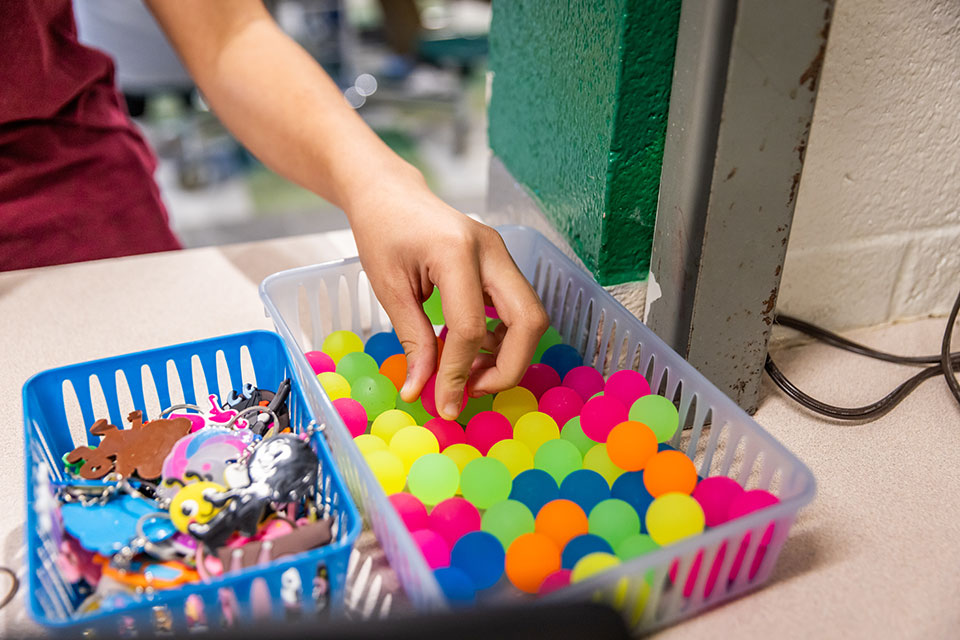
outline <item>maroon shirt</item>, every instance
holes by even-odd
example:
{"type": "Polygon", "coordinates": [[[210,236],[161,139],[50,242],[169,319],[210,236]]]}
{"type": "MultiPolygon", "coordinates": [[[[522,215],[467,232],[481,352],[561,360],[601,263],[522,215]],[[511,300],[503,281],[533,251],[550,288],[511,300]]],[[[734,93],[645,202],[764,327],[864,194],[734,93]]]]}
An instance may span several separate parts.
{"type": "Polygon", "coordinates": [[[169,228],[167,215],[152,177],[157,163],[148,146],[129,119],[114,85],[114,66],[108,55],[79,43],[70,0],[3,0],[0,4],[0,271],[175,249],[181,246],[169,228]]]}

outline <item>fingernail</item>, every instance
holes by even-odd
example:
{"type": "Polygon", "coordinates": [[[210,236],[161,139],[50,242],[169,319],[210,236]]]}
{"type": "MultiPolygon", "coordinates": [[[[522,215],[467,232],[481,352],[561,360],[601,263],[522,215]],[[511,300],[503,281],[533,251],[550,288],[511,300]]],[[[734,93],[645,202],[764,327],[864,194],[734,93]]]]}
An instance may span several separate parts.
{"type": "Polygon", "coordinates": [[[455,403],[450,403],[445,406],[444,411],[445,415],[449,416],[449,419],[453,419],[458,415],[459,411],[459,406],[455,403]]]}
{"type": "Polygon", "coordinates": [[[401,397],[402,396],[404,396],[409,393],[410,385],[411,387],[411,382],[407,379],[402,386],[400,390],[401,397]]]}

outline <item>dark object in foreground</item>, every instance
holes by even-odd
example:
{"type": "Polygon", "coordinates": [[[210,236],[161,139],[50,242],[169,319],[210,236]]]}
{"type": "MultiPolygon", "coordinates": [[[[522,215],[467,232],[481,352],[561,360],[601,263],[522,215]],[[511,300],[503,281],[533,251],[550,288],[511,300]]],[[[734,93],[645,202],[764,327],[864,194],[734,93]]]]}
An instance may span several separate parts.
{"type": "Polygon", "coordinates": [[[191,634],[191,638],[199,639],[260,640],[265,637],[360,640],[422,640],[427,638],[467,640],[526,640],[530,639],[561,640],[588,638],[592,640],[627,640],[630,636],[622,619],[613,609],[597,604],[560,603],[547,605],[498,607],[473,610],[459,610],[438,614],[391,618],[363,623],[313,620],[287,625],[279,625],[275,622],[208,633],[191,634]]]}

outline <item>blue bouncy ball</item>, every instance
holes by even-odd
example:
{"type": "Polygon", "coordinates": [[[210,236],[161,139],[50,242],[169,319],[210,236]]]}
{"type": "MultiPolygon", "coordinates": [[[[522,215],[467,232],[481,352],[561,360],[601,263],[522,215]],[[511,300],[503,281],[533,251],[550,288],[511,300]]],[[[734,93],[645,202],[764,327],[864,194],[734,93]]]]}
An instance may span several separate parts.
{"type": "Polygon", "coordinates": [[[455,544],[451,552],[451,566],[460,570],[469,576],[476,590],[481,590],[492,586],[498,582],[503,574],[505,565],[505,554],[503,546],[497,537],[486,531],[472,531],[462,536],[455,544]]]}
{"type": "Polygon", "coordinates": [[[611,497],[627,502],[636,510],[641,522],[641,532],[646,534],[645,515],[648,508],[654,499],[645,486],[643,480],[643,471],[623,473],[614,483],[611,492],[611,497]]]}
{"type": "Polygon", "coordinates": [[[570,370],[576,367],[583,365],[583,359],[577,350],[572,346],[565,344],[557,344],[546,349],[541,357],[540,362],[553,368],[560,376],[562,380],[570,370]]]}
{"type": "Polygon", "coordinates": [[[561,569],[572,569],[581,558],[595,552],[613,553],[613,550],[608,542],[599,536],[592,534],[583,534],[573,538],[567,543],[563,549],[561,559],[561,569]]]}
{"type": "Polygon", "coordinates": [[[559,497],[559,489],[553,477],[545,471],[538,469],[529,469],[520,473],[514,478],[509,499],[519,501],[529,508],[535,517],[543,505],[559,497]]]}
{"type": "Polygon", "coordinates": [[[659,443],[658,444],[658,452],[660,452],[670,450],[676,450],[675,448],[667,443],[663,442],[659,443]]]}
{"type": "Polygon", "coordinates": [[[448,601],[454,606],[466,606],[474,604],[476,599],[476,591],[470,577],[460,569],[451,566],[434,569],[434,576],[448,601]]]}
{"type": "Polygon", "coordinates": [[[560,489],[560,498],[572,501],[579,505],[588,515],[595,505],[611,497],[610,485],[598,472],[588,469],[581,469],[568,474],[561,484],[560,489]]]}
{"type": "Polygon", "coordinates": [[[404,353],[402,346],[395,332],[391,331],[387,331],[374,334],[368,339],[364,347],[364,352],[372,356],[377,363],[378,367],[390,356],[404,353]]]}

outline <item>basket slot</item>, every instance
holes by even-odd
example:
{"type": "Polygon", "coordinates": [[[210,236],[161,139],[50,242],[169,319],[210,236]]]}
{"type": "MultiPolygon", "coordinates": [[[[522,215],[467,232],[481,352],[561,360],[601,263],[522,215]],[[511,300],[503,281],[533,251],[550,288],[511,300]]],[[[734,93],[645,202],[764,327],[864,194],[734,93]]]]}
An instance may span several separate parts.
{"type": "Polygon", "coordinates": [[[571,344],[575,343],[579,337],[577,319],[581,317],[581,310],[583,298],[583,289],[577,289],[570,311],[565,316],[560,323],[558,330],[567,342],[571,344]]]}
{"type": "MultiPolygon", "coordinates": [[[[69,378],[75,394],[82,417],[84,430],[93,424],[95,420],[90,391],[90,383],[88,379],[80,378],[69,378]]],[[[88,445],[92,446],[98,442],[97,438],[87,431],[86,436],[88,445]]]]}
{"type": "MultiPolygon", "coordinates": [[[[605,310],[601,310],[595,316],[588,327],[587,334],[586,346],[583,352],[585,362],[594,363],[594,367],[600,370],[601,366],[597,357],[598,350],[597,345],[598,336],[604,331],[605,319],[605,310]]],[[[590,303],[594,303],[593,298],[590,303]]]]}
{"type": "Polygon", "coordinates": [[[128,406],[140,410],[144,413],[144,420],[150,419],[146,411],[139,369],[132,367],[127,368],[118,369],[116,373],[116,385],[121,406],[128,406]],[[132,379],[128,383],[128,376],[132,379]]]}
{"type": "MultiPolygon", "coordinates": [[[[219,393],[221,385],[220,384],[216,353],[208,351],[201,351],[198,355],[202,370],[202,377],[204,382],[197,389],[197,397],[204,397],[211,393],[219,393]]],[[[199,381],[195,376],[195,380],[199,381]]]]}
{"type": "MultiPolygon", "coordinates": [[[[113,424],[120,426],[124,425],[125,414],[121,414],[121,410],[118,397],[116,381],[116,375],[119,371],[111,371],[109,375],[105,372],[99,375],[95,375],[95,378],[99,384],[104,402],[109,412],[110,419],[113,424]]],[[[94,375],[91,378],[91,388],[93,384],[94,375]]],[[[91,393],[96,397],[96,392],[91,393]]]]}
{"type": "Polygon", "coordinates": [[[781,490],[783,474],[783,467],[771,464],[766,469],[761,481],[760,487],[779,497],[781,494],[781,490]]]}
{"type": "MultiPolygon", "coordinates": [[[[241,351],[229,351],[218,351],[218,357],[222,356],[225,362],[228,376],[231,382],[230,386],[224,394],[220,396],[222,400],[231,390],[240,388],[244,382],[244,377],[242,373],[241,360],[241,351]]],[[[250,381],[255,384],[252,378],[250,381]]]]}
{"type": "Polygon", "coordinates": [[[87,422],[82,410],[76,387],[71,379],[64,379],[61,383],[60,393],[44,394],[38,401],[36,412],[43,412],[49,418],[42,424],[47,425],[52,421],[59,421],[61,415],[68,426],[69,432],[65,433],[57,429],[44,428],[42,433],[43,437],[52,437],[56,450],[63,450],[72,449],[74,443],[85,442],[89,445],[93,444],[95,440],[92,435],[87,432],[85,426],[87,422]]]}
{"type": "Polygon", "coordinates": [[[162,410],[175,404],[171,398],[171,385],[174,371],[184,404],[197,404],[197,399],[194,389],[193,363],[189,361],[168,359],[161,371],[159,362],[155,368],[151,362],[150,369],[156,389],[158,399],[162,410]]]}
{"type": "Polygon", "coordinates": [[[760,458],[760,451],[755,441],[744,437],[743,442],[746,443],[742,460],[740,464],[739,473],[736,479],[740,485],[747,489],[751,489],[756,486],[756,482],[759,477],[760,468],[756,464],[762,465],[762,458],[760,458]]]}
{"type": "Polygon", "coordinates": [[[702,463],[701,463],[699,472],[701,476],[706,477],[712,475],[723,475],[720,471],[718,466],[714,467],[714,458],[721,443],[729,441],[729,429],[727,423],[718,416],[713,408],[710,408],[708,414],[710,421],[709,435],[702,463]]]}
{"type": "Polygon", "coordinates": [[[574,333],[570,337],[568,342],[584,355],[584,361],[590,363],[591,359],[590,353],[587,348],[590,340],[590,334],[594,331],[595,301],[591,298],[581,302],[585,307],[584,313],[581,314],[574,333]]]}
{"type": "Polygon", "coordinates": [[[661,617],[659,613],[662,603],[665,598],[665,591],[667,586],[668,574],[668,565],[660,565],[655,569],[653,579],[651,583],[651,592],[644,611],[641,623],[642,627],[648,627],[652,625],[661,617]]]}
{"type": "Polygon", "coordinates": [[[599,346],[597,350],[597,354],[595,368],[602,373],[605,373],[609,367],[609,355],[608,350],[612,339],[615,339],[617,327],[617,323],[614,319],[607,330],[606,326],[601,336],[599,346]]]}

